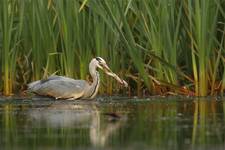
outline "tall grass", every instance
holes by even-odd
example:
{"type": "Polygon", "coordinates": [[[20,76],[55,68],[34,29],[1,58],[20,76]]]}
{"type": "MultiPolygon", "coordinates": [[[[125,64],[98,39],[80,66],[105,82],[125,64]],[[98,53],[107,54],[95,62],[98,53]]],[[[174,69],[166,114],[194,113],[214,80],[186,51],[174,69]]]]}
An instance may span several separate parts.
{"type": "MultiPolygon", "coordinates": [[[[128,80],[131,87],[130,91],[136,95],[155,94],[188,94],[200,96],[213,95],[219,93],[223,94],[225,89],[225,61],[224,38],[225,24],[224,2],[217,0],[191,0],[187,1],[165,0],[122,0],[109,1],[105,0],[88,1],[74,0],[63,1],[61,0],[25,0],[21,2],[17,0],[2,0],[0,3],[1,10],[0,11],[0,58],[1,74],[0,82],[2,83],[0,87],[4,95],[9,95],[14,93],[20,89],[22,84],[35,80],[45,78],[52,74],[64,75],[75,78],[88,79],[88,64],[92,57],[100,56],[106,59],[112,69],[128,80]]],[[[112,79],[102,75],[102,85],[101,92],[111,94],[114,92],[121,92],[119,85],[115,83],[112,79]]]]}
{"type": "Polygon", "coordinates": [[[0,37],[1,43],[0,41],[1,51],[1,73],[2,75],[1,84],[3,80],[3,94],[6,95],[10,95],[12,92],[16,76],[16,66],[17,50],[19,46],[21,38],[21,33],[23,21],[23,14],[24,16],[23,7],[24,7],[23,3],[18,3],[18,1],[12,0],[13,1],[4,0],[0,2],[0,10],[1,8],[0,15],[0,31],[1,35],[0,37]]]}
{"type": "MultiPolygon", "coordinates": [[[[216,45],[215,41],[216,35],[216,31],[218,23],[218,19],[219,7],[216,3],[216,1],[212,1],[210,0],[202,1],[198,0],[196,1],[189,1],[185,6],[189,5],[188,6],[187,10],[189,21],[189,27],[191,43],[192,59],[193,72],[195,80],[195,84],[196,94],[199,95],[203,96],[208,94],[209,85],[208,81],[212,80],[210,76],[210,72],[209,74],[210,69],[218,69],[216,68],[218,67],[214,68],[210,65],[215,65],[216,63],[215,62],[211,63],[211,60],[215,61],[212,55],[216,54],[216,58],[218,54],[215,53],[216,45]]],[[[215,73],[214,75],[212,78],[215,78],[215,73]]]]}

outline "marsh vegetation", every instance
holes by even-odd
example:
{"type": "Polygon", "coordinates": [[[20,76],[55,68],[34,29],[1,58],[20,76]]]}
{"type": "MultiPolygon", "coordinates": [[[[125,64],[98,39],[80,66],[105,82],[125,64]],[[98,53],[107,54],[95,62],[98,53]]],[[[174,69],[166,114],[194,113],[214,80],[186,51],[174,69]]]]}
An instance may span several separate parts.
{"type": "MultiPolygon", "coordinates": [[[[224,37],[225,27],[225,0],[219,0],[115,0],[33,0],[0,0],[0,7],[0,89],[4,95],[10,95],[16,93],[20,93],[28,82],[45,78],[53,74],[62,75],[75,78],[88,79],[88,64],[91,59],[96,56],[100,56],[107,60],[111,68],[123,78],[129,81],[130,88],[128,94],[142,96],[148,94],[178,94],[202,96],[209,95],[223,94],[225,89],[225,41],[224,37]]],[[[102,79],[100,92],[112,95],[112,93],[119,93],[123,94],[125,92],[110,78],[103,76],[102,79]]]]}

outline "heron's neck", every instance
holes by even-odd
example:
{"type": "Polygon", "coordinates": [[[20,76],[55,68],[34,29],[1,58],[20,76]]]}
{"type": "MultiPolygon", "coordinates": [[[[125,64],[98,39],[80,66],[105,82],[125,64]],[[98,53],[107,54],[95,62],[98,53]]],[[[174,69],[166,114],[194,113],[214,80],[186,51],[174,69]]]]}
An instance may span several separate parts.
{"type": "Polygon", "coordinates": [[[89,70],[90,74],[93,79],[93,83],[97,78],[97,69],[96,68],[98,67],[94,66],[90,66],[92,65],[90,63],[89,70]]]}
{"type": "Polygon", "coordinates": [[[96,70],[96,66],[91,66],[90,64],[89,70],[91,75],[93,79],[93,81],[91,85],[90,86],[90,98],[91,98],[95,97],[98,91],[100,80],[98,71],[96,70]]]}

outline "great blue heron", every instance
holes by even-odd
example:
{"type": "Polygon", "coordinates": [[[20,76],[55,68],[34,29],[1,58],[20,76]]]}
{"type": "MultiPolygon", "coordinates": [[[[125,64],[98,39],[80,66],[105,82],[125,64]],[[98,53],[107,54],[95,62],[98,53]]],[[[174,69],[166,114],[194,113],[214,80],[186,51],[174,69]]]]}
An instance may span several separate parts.
{"type": "Polygon", "coordinates": [[[100,82],[99,75],[97,68],[99,68],[103,70],[106,74],[113,77],[119,82],[126,87],[129,85],[125,81],[121,79],[114,73],[111,70],[106,63],[105,60],[100,57],[97,57],[92,59],[89,65],[90,76],[91,75],[93,79],[93,81],[90,85],[87,81],[83,80],[75,80],[71,78],[60,76],[51,76],[46,79],[35,81],[29,84],[28,85],[28,91],[32,92],[38,95],[46,96],[50,96],[55,98],[58,99],[69,99],[73,100],[74,99],[85,98],[89,98],[91,99],[95,97],[98,91],[100,82]]]}

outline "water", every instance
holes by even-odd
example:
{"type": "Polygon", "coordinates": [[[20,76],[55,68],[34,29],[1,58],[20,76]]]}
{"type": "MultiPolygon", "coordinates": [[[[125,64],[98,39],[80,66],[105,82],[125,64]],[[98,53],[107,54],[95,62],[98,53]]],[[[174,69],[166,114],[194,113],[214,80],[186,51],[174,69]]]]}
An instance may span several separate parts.
{"type": "Polygon", "coordinates": [[[201,99],[194,99],[169,97],[169,98],[134,99],[104,98],[100,98],[93,101],[84,100],[74,101],[57,101],[46,99],[35,99],[31,100],[17,99],[6,99],[0,98],[0,149],[15,149],[19,150],[30,149],[46,149],[50,150],[71,149],[85,150],[100,149],[115,150],[113,149],[124,150],[143,150],[147,149],[154,150],[190,150],[194,149],[201,150],[220,150],[225,149],[225,100],[213,98],[201,99]]]}

